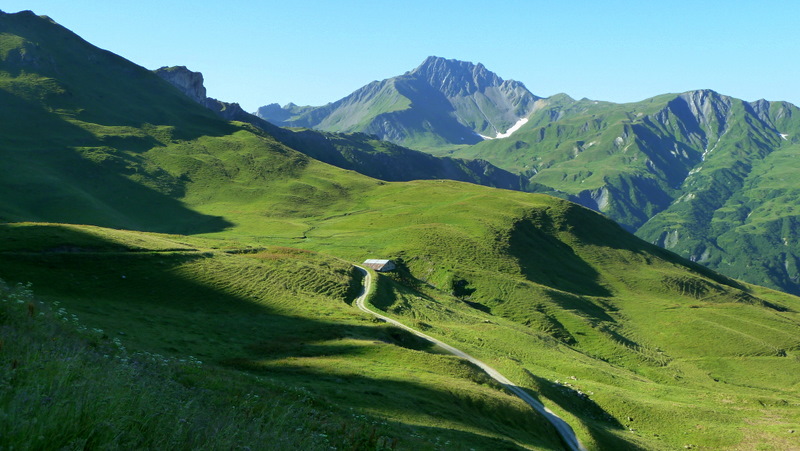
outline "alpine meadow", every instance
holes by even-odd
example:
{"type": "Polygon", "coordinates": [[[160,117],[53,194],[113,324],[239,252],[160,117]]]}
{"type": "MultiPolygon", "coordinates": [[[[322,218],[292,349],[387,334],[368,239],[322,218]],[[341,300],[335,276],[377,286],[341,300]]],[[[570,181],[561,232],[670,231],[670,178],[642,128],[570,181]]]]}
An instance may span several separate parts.
{"type": "Polygon", "coordinates": [[[669,94],[631,105],[534,96],[521,83],[502,80],[481,65],[433,57],[405,75],[371,84],[352,97],[320,107],[268,105],[252,116],[237,106],[206,97],[201,75],[180,66],[149,70],[91,44],[48,17],[27,11],[0,14],[0,385],[0,449],[160,449],[537,450],[800,449],[800,300],[797,287],[794,163],[800,129],[798,108],[785,102],[744,102],[709,91],[669,94]],[[578,446],[508,387],[480,367],[411,332],[358,309],[362,293],[369,308],[483,361],[570,425],[578,446]],[[368,259],[389,259],[397,268],[364,276],[357,265],[368,259]]]}

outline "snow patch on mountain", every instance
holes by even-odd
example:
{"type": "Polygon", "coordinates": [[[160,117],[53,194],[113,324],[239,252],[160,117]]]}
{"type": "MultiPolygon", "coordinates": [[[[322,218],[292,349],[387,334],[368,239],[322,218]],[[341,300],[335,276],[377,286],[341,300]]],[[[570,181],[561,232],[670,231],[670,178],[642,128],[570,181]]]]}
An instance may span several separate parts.
{"type": "Polygon", "coordinates": [[[479,134],[479,136],[486,140],[506,138],[511,136],[515,132],[528,122],[528,118],[522,118],[511,127],[504,133],[498,133],[496,137],[491,137],[479,134]]]}

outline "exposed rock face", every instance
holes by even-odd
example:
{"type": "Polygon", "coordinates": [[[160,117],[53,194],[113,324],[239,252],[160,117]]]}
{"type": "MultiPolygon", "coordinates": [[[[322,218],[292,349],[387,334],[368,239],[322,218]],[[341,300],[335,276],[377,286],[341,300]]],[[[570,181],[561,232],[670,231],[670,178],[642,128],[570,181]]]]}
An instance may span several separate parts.
{"type": "Polygon", "coordinates": [[[724,129],[729,114],[731,109],[731,98],[727,96],[722,95],[710,90],[700,90],[696,91],[692,91],[681,94],[678,99],[684,102],[692,114],[700,125],[706,127],[717,124],[720,130],[724,129]]]}
{"type": "Polygon", "coordinates": [[[193,100],[211,110],[223,119],[232,120],[251,123],[262,128],[268,128],[270,124],[265,124],[264,121],[253,115],[244,111],[238,103],[230,103],[207,97],[202,73],[192,71],[184,66],[174,66],[172,67],[163,67],[156,70],[154,72],[180,90],[193,100]]]}
{"type": "Polygon", "coordinates": [[[430,56],[420,66],[412,71],[410,75],[423,80],[446,96],[451,97],[470,95],[492,86],[499,86],[503,81],[500,77],[488,70],[480,63],[476,65],[467,62],[430,56]]]}
{"type": "Polygon", "coordinates": [[[197,103],[203,104],[206,99],[206,90],[202,73],[191,71],[184,66],[176,66],[172,67],[164,67],[154,70],[156,74],[168,81],[197,103]]]}
{"type": "Polygon", "coordinates": [[[524,117],[532,112],[534,102],[540,98],[529,92],[526,87],[520,82],[512,80],[505,80],[487,69],[480,62],[477,65],[467,62],[430,56],[420,66],[407,75],[423,80],[430,86],[435,88],[448,99],[473,96],[480,93],[486,96],[501,110],[509,110],[513,112],[517,119],[524,117]]]}
{"type": "Polygon", "coordinates": [[[249,119],[255,118],[243,110],[238,103],[231,103],[225,102],[212,98],[206,98],[202,103],[202,104],[216,113],[221,117],[227,120],[233,120],[245,122],[251,122],[249,119]]]}
{"type": "Polygon", "coordinates": [[[597,189],[583,191],[576,196],[569,198],[574,202],[575,202],[599,212],[603,212],[609,205],[609,188],[605,186],[597,189]]]}

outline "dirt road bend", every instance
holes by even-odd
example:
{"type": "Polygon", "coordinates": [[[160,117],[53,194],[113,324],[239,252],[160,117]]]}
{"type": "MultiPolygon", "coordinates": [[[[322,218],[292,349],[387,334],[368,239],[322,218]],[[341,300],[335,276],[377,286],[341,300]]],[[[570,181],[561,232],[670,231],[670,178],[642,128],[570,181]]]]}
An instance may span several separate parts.
{"type": "Polygon", "coordinates": [[[577,438],[572,428],[563,420],[520,387],[513,383],[499,372],[485,363],[460,350],[441,341],[370,309],[366,304],[366,299],[371,287],[372,279],[371,273],[361,266],[353,265],[364,274],[364,284],[363,291],[355,301],[355,303],[359,309],[389,323],[431,342],[456,356],[467,360],[479,367],[491,377],[501,384],[530,406],[538,413],[545,417],[556,429],[568,449],[572,451],[587,451],[577,438]]]}

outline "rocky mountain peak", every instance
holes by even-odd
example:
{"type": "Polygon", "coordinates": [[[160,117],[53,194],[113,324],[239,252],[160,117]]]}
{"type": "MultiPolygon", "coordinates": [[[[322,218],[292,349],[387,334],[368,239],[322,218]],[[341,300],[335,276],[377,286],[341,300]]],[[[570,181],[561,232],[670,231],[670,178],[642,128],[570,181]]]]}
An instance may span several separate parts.
{"type": "Polygon", "coordinates": [[[678,97],[688,104],[692,104],[697,106],[704,105],[714,102],[719,102],[730,103],[730,97],[720,94],[712,89],[703,89],[699,90],[695,90],[682,93],[678,97]]]}
{"type": "Polygon", "coordinates": [[[482,91],[489,87],[497,87],[503,83],[503,79],[487,69],[481,63],[475,64],[468,62],[434,56],[430,56],[418,67],[409,73],[410,76],[426,80],[429,84],[449,97],[460,95],[470,95],[478,91],[482,91]]]}
{"type": "Polygon", "coordinates": [[[759,119],[765,122],[771,122],[769,116],[771,107],[770,103],[764,99],[760,99],[753,102],[750,102],[749,105],[753,110],[753,112],[757,115],[759,119]]]}
{"type": "Polygon", "coordinates": [[[684,120],[692,120],[704,128],[712,127],[716,128],[716,133],[718,134],[724,131],[732,105],[732,100],[729,96],[722,95],[710,89],[705,89],[685,92],[677,96],[669,105],[670,109],[676,114],[684,120]]]}
{"type": "MultiPolygon", "coordinates": [[[[760,99],[755,101],[746,103],[757,116],[760,120],[774,128],[781,127],[774,121],[782,122],[791,119],[796,108],[795,106],[787,102],[781,101],[775,102],[771,102],[764,99],[760,99]]],[[[778,129],[774,130],[781,135],[783,139],[787,138],[778,129]]]]}
{"type": "Polygon", "coordinates": [[[267,105],[259,109],[257,114],[264,119],[279,125],[310,127],[326,131],[349,132],[357,131],[375,135],[382,139],[406,146],[427,146],[433,143],[473,144],[482,140],[506,137],[525,124],[538,99],[521,83],[511,80],[504,80],[481,64],[430,56],[418,67],[399,76],[371,83],[355,91],[345,98],[321,107],[307,107],[267,105]]]}

